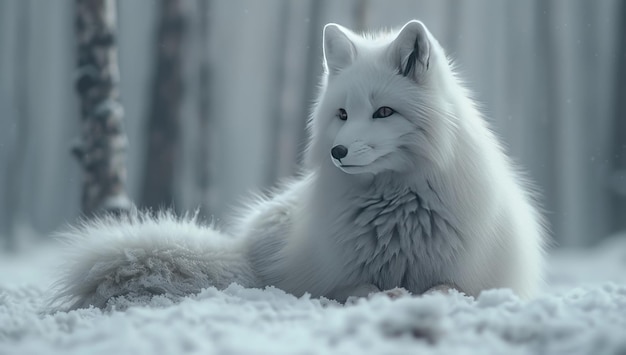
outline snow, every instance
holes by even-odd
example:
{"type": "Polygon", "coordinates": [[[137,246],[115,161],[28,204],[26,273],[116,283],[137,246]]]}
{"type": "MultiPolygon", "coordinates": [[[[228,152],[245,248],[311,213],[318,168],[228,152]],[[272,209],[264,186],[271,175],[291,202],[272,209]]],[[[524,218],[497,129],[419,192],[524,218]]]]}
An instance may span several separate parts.
{"type": "Polygon", "coordinates": [[[622,354],[626,353],[626,236],[612,238],[593,250],[559,251],[550,256],[548,285],[540,296],[530,301],[522,301],[509,290],[484,291],[476,300],[455,292],[417,297],[406,296],[393,299],[381,294],[365,299],[357,299],[344,306],[326,299],[297,298],[274,288],[248,290],[234,284],[222,292],[210,287],[199,294],[180,299],[163,296],[147,299],[115,299],[105,310],[85,309],[64,313],[48,314],[45,303],[59,253],[57,247],[41,246],[19,256],[0,255],[0,354],[281,354],[354,354],[358,353],[387,354],[622,354]]]}

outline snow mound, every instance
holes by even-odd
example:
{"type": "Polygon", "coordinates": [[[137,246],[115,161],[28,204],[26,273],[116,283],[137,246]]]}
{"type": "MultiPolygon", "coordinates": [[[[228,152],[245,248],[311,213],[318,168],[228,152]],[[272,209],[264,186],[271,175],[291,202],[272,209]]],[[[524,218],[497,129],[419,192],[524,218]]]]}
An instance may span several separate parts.
{"type": "MultiPolygon", "coordinates": [[[[409,353],[432,354],[626,354],[626,237],[589,252],[563,252],[551,258],[549,288],[539,298],[524,302],[507,289],[485,291],[476,299],[455,292],[417,297],[405,296],[393,299],[381,294],[342,305],[327,299],[297,298],[278,289],[246,289],[235,284],[222,291],[212,288],[205,289],[199,294],[183,298],[161,296],[148,299],[122,297],[112,300],[104,310],[90,309],[46,314],[47,289],[42,279],[19,285],[0,279],[0,354],[323,354],[398,354],[409,353]]],[[[0,265],[0,274],[7,275],[8,270],[0,265]]]]}
{"type": "Polygon", "coordinates": [[[103,311],[92,308],[50,315],[41,314],[46,291],[34,287],[0,288],[0,354],[146,354],[223,353],[238,354],[271,353],[398,353],[419,352],[425,354],[475,353],[486,354],[602,354],[626,352],[626,285],[607,284],[588,288],[579,288],[559,296],[547,295],[525,303],[508,290],[493,290],[482,293],[476,300],[456,292],[394,299],[379,295],[344,306],[324,299],[297,298],[277,289],[246,289],[234,284],[222,292],[210,287],[197,295],[178,300],[165,297],[156,297],[150,300],[117,298],[103,311]]]}

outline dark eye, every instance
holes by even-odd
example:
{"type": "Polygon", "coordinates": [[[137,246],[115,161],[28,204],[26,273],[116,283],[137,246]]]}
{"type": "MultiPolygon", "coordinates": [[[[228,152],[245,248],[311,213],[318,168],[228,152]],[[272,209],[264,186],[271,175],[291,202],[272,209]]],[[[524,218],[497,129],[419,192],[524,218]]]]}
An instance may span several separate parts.
{"type": "Polygon", "coordinates": [[[385,118],[391,116],[391,115],[396,112],[391,108],[386,106],[384,106],[379,108],[374,112],[373,117],[374,118],[385,118]]]}
{"type": "Polygon", "coordinates": [[[342,108],[341,107],[338,111],[337,116],[340,120],[345,121],[347,120],[348,116],[346,110],[342,108]]]}

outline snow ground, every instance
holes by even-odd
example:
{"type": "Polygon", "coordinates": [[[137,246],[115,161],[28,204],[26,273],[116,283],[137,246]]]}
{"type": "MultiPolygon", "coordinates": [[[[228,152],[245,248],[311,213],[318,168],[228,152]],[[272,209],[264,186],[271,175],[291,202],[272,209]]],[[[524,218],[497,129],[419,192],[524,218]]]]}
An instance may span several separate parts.
{"type": "Polygon", "coordinates": [[[424,354],[626,354],[626,235],[609,239],[599,247],[585,251],[561,251],[550,257],[548,286],[541,296],[531,301],[521,301],[508,290],[486,291],[475,300],[457,293],[393,299],[380,295],[344,306],[325,299],[296,298],[277,289],[247,289],[234,285],[223,291],[209,289],[181,300],[159,297],[151,299],[117,299],[105,310],[87,309],[66,313],[46,314],[45,301],[59,251],[53,247],[40,247],[18,256],[0,255],[0,354],[280,354],[323,354],[327,353],[352,354],[372,353],[383,354],[419,353],[424,354]]]}

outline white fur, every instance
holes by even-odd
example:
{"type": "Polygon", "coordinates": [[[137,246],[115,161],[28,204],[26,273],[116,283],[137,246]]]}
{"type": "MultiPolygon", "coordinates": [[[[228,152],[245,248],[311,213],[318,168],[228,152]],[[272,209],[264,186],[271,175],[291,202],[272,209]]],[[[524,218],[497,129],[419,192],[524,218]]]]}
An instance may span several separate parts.
{"type": "Polygon", "coordinates": [[[362,37],[332,23],[324,28],[324,51],[326,72],[309,127],[311,137],[302,176],[278,190],[274,195],[251,203],[234,224],[233,238],[223,236],[212,228],[198,226],[188,219],[177,222],[170,216],[89,222],[68,234],[79,249],[71,261],[69,274],[61,283],[63,294],[76,308],[92,304],[102,307],[108,298],[126,293],[189,293],[209,285],[223,287],[231,281],[250,287],[273,285],[297,295],[307,293],[344,300],[347,296],[400,287],[419,294],[443,284],[452,285],[473,296],[485,289],[507,287],[524,297],[532,296],[541,280],[545,229],[527,186],[507,158],[493,133],[456,77],[442,48],[421,22],[411,21],[396,33],[375,37],[362,37]],[[339,160],[331,157],[331,148],[337,145],[348,147],[348,154],[339,160]],[[374,111],[386,105],[395,111],[387,118],[373,118],[374,111]],[[347,121],[339,120],[338,109],[347,111],[347,121]]]}
{"type": "Polygon", "coordinates": [[[163,212],[156,215],[132,211],[129,216],[118,218],[109,216],[84,222],[60,234],[60,238],[69,244],[63,275],[57,283],[58,290],[52,301],[61,302],[59,309],[67,308],[72,309],[92,306],[103,308],[110,298],[123,295],[140,296],[162,294],[181,296],[199,292],[203,288],[212,286],[223,288],[234,282],[254,287],[259,285],[241,252],[241,242],[226,236],[212,226],[206,226],[198,223],[195,216],[175,217],[171,212],[163,212]]]}

